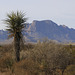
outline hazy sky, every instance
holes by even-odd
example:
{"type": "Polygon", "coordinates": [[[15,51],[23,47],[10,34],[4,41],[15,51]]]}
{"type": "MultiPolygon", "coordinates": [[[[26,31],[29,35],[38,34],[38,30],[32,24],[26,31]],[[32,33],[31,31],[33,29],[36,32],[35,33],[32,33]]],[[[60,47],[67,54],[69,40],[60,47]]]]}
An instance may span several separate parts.
{"type": "Polygon", "coordinates": [[[27,22],[29,22],[29,23],[33,21],[34,20],[51,20],[57,23],[58,24],[63,24],[69,27],[74,28],[75,28],[75,0],[0,0],[0,29],[5,29],[5,25],[6,26],[3,22],[2,20],[6,18],[6,14],[11,12],[12,11],[17,11],[17,10],[21,11],[26,12],[26,17],[28,17],[29,18],[27,22]]]}

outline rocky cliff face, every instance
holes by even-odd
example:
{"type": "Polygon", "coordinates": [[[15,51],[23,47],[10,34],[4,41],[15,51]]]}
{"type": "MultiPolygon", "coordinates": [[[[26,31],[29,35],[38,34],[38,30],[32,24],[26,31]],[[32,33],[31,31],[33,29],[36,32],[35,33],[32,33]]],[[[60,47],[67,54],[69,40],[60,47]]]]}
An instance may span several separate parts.
{"type": "Polygon", "coordinates": [[[28,33],[28,34],[31,38],[31,39],[35,41],[40,40],[43,38],[46,38],[47,36],[47,38],[52,40],[56,40],[60,42],[64,42],[62,41],[66,42],[73,41],[74,43],[75,39],[75,34],[74,36],[75,32],[75,29],[69,28],[67,26],[63,25],[58,25],[52,21],[51,20],[47,20],[39,21],[34,20],[31,25],[30,25],[28,30],[32,32],[28,33]]]}

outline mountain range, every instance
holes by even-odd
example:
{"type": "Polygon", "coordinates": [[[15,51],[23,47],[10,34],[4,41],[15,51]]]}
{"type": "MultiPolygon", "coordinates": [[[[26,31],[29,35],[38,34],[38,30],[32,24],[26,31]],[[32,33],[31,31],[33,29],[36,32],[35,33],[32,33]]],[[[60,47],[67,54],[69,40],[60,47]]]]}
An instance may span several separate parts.
{"type": "MultiPolygon", "coordinates": [[[[59,25],[54,22],[50,20],[45,20],[39,21],[35,20],[31,23],[27,24],[27,30],[26,31],[28,32],[23,31],[23,34],[27,42],[28,41],[33,42],[37,42],[37,40],[41,40],[41,41],[45,38],[47,38],[51,40],[55,40],[59,42],[75,42],[75,29],[67,27],[68,26],[63,25],[59,25]]],[[[8,36],[8,32],[3,30],[0,30],[0,41],[4,41],[7,40],[8,36]]]]}

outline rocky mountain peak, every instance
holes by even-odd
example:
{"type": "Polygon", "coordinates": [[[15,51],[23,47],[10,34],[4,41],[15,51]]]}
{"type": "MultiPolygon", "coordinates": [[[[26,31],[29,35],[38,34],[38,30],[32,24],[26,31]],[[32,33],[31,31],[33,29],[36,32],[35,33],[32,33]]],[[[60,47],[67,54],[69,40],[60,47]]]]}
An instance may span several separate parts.
{"type": "MultiPolygon", "coordinates": [[[[28,30],[27,34],[25,31],[24,33],[23,31],[24,35],[25,36],[27,36],[25,37],[31,41],[36,42],[38,40],[40,40],[44,38],[47,38],[51,40],[56,40],[60,42],[64,42],[63,41],[67,42],[72,41],[70,42],[75,42],[75,34],[74,36],[75,32],[75,29],[71,28],[66,27],[68,26],[63,25],[59,25],[54,22],[50,20],[43,20],[41,21],[35,20],[30,24],[28,24],[27,30],[28,30]],[[28,35],[30,37],[27,37],[28,35]],[[26,35],[25,34],[26,33],[26,35]]],[[[7,39],[8,35],[7,31],[1,30],[0,31],[0,41],[5,40],[7,39]]]]}

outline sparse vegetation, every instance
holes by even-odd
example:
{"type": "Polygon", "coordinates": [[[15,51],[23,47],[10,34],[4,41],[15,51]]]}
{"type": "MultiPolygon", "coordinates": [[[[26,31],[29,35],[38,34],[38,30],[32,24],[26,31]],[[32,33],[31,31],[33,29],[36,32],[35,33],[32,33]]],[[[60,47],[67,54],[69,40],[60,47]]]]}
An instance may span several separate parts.
{"type": "Polygon", "coordinates": [[[50,41],[45,42],[47,41],[40,43],[42,42],[40,42],[36,44],[25,44],[23,49],[21,50],[20,55],[21,53],[20,59],[22,59],[18,62],[15,62],[14,52],[13,50],[13,46],[11,49],[11,45],[7,45],[7,48],[5,45],[0,48],[0,54],[2,54],[2,56],[0,58],[0,71],[4,73],[7,73],[8,71],[8,75],[75,75],[75,62],[74,64],[75,60],[75,46],[71,46],[70,48],[70,45],[57,44],[57,43],[50,41]]]}
{"type": "Polygon", "coordinates": [[[9,35],[10,33],[9,37],[14,37],[14,45],[11,44],[7,45],[0,45],[0,73],[6,73],[3,75],[75,75],[75,70],[74,72],[75,68],[75,46],[74,46],[70,44],[71,45],[58,44],[57,42],[51,41],[47,39],[43,39],[45,40],[42,42],[38,41],[38,43],[34,44],[30,43],[26,44],[23,43],[23,37],[22,32],[24,27],[26,27],[26,22],[27,18],[25,18],[23,13],[17,11],[16,13],[14,12],[10,13],[12,14],[7,14],[7,18],[4,22],[8,24],[7,28],[8,26],[9,35]]]}

